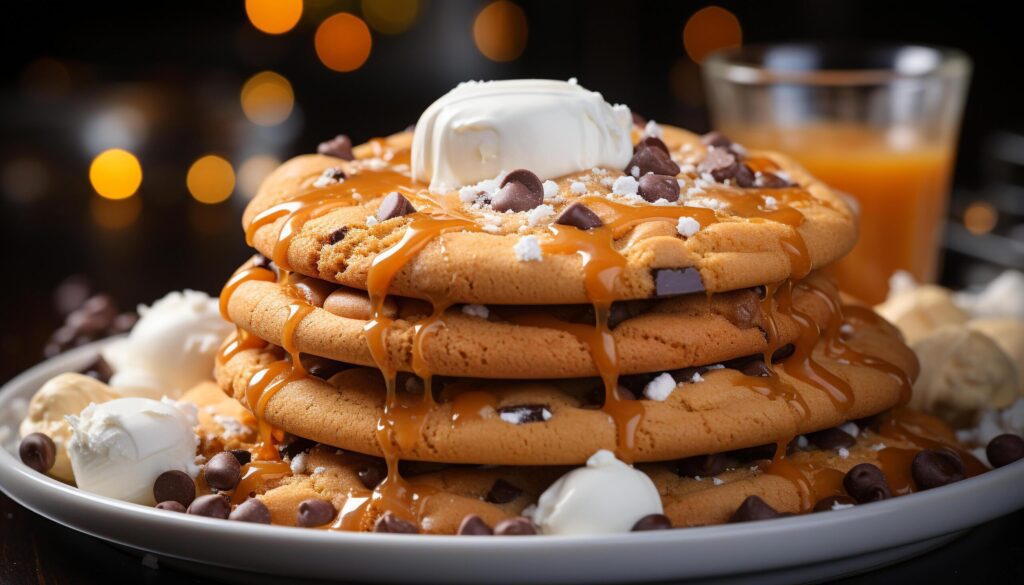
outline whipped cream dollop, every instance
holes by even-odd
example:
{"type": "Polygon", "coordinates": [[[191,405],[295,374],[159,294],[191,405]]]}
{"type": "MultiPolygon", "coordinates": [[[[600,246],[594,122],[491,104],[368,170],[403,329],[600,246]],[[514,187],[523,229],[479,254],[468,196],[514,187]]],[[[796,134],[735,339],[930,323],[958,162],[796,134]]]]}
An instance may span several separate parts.
{"type": "Polygon", "coordinates": [[[187,290],[169,293],[149,307],[139,305],[140,319],[126,338],[114,342],[103,348],[103,357],[115,372],[110,381],[110,386],[124,396],[163,397],[178,398],[186,391],[200,382],[212,379],[216,350],[233,327],[220,318],[217,299],[198,291],[187,290]]]}
{"type": "Polygon", "coordinates": [[[77,486],[81,489],[105,496],[146,505],[154,505],[153,484],[157,477],[167,470],[181,470],[194,477],[199,471],[195,463],[198,438],[194,430],[196,419],[194,410],[165,398],[161,401],[144,398],[121,398],[98,404],[90,404],[79,415],[66,417],[72,432],[67,447],[77,486]]]}
{"type": "Polygon", "coordinates": [[[650,514],[661,514],[663,510],[659,493],[653,482],[647,475],[617,459],[610,451],[600,450],[588,459],[586,466],[578,468],[561,477],[540,496],[532,521],[546,534],[583,534],[629,532],[638,520],[650,514]]]}
{"type": "Polygon", "coordinates": [[[627,106],[608,104],[600,93],[587,90],[571,80],[569,82],[531,79],[463,83],[436,101],[423,112],[416,126],[411,155],[413,179],[428,183],[432,192],[445,192],[497,176],[503,171],[525,167],[544,180],[596,167],[624,168],[632,156],[632,116],[627,106]]]}

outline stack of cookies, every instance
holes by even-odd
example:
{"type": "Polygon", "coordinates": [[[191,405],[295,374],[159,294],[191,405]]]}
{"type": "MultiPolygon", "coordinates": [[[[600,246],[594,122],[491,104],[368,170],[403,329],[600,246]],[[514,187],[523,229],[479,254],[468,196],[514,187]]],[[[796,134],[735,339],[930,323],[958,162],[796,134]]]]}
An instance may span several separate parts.
{"type": "MultiPolygon", "coordinates": [[[[283,164],[266,181],[242,218],[247,240],[258,253],[231,277],[220,298],[223,315],[237,326],[217,359],[217,383],[254,414],[260,428],[253,460],[242,470],[242,496],[255,495],[269,507],[274,523],[384,532],[535,534],[693,526],[825,510],[908,493],[981,471],[935,420],[899,408],[908,398],[918,363],[897,332],[867,308],[844,305],[827,268],[853,247],[857,222],[845,200],[781,154],[748,151],[718,133],[704,136],[653,123],[630,125],[628,163],[618,168],[590,166],[557,176],[532,168],[517,168],[468,185],[438,185],[416,174],[412,132],[401,133],[354,147],[343,135],[283,164]],[[585,486],[580,467],[620,470],[613,477],[643,473],[627,481],[585,486]],[[581,508],[572,498],[589,497],[606,504],[581,508]],[[585,496],[566,496],[568,481],[585,496]]],[[[416,142],[431,140],[423,118],[416,142]]]]}

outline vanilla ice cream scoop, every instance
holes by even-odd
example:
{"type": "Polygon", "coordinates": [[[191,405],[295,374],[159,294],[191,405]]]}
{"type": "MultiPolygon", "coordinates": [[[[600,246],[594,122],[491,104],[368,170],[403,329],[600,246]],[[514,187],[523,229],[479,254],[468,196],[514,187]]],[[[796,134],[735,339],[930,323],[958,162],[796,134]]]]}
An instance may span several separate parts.
{"type": "Polygon", "coordinates": [[[91,404],[78,415],[66,417],[72,432],[67,447],[77,486],[81,489],[105,496],[146,505],[154,505],[153,484],[157,477],[167,470],[181,470],[194,477],[198,471],[195,461],[198,438],[194,430],[195,415],[172,401],[165,399],[161,401],[144,398],[121,398],[99,404],[91,404]]]}
{"type": "Polygon", "coordinates": [[[1024,321],[1005,317],[991,317],[993,318],[973,319],[967,323],[967,327],[985,334],[991,338],[1011,358],[1011,362],[1016,365],[1018,376],[1018,396],[1024,396],[1024,321]]]}
{"type": "Polygon", "coordinates": [[[629,532],[637,521],[650,514],[661,514],[663,510],[659,493],[653,482],[647,475],[617,459],[610,451],[600,450],[588,459],[586,466],[578,468],[561,477],[540,496],[533,520],[545,534],[583,534],[629,532]]]}
{"type": "Polygon", "coordinates": [[[91,403],[102,403],[118,397],[106,384],[88,376],[76,373],[63,373],[49,380],[35,393],[29,403],[27,413],[20,426],[19,431],[22,437],[35,432],[43,433],[52,439],[56,447],[55,463],[48,473],[52,476],[67,482],[73,482],[74,478],[70,461],[67,451],[67,444],[71,437],[71,430],[66,419],[66,415],[77,415],[91,403]]]}
{"type": "Polygon", "coordinates": [[[113,342],[104,348],[103,356],[115,372],[109,385],[123,396],[140,396],[158,399],[163,396],[175,398],[202,381],[212,379],[215,354],[220,344],[232,329],[231,325],[221,319],[217,300],[201,292],[187,290],[169,293],[149,307],[139,306],[140,319],[126,338],[113,342]]]}
{"type": "Polygon", "coordinates": [[[411,154],[413,179],[428,183],[433,192],[446,192],[496,176],[503,172],[525,167],[544,180],[595,167],[624,168],[632,156],[632,115],[626,106],[608,104],[599,93],[587,90],[572,81],[536,80],[507,80],[463,83],[436,101],[424,111],[416,125],[411,154]]]}
{"type": "Polygon", "coordinates": [[[936,329],[945,325],[966,323],[968,315],[955,304],[951,292],[947,289],[934,285],[898,287],[893,287],[889,298],[883,303],[875,307],[877,313],[895,325],[903,334],[908,344],[913,344],[936,329]]]}

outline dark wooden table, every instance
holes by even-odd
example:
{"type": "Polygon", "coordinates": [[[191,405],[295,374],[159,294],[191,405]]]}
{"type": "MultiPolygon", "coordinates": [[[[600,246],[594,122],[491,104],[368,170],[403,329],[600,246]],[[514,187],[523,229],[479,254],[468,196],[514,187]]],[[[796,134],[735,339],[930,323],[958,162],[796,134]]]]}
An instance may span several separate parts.
{"type": "MultiPolygon", "coordinates": [[[[5,585],[108,585],[118,583],[157,585],[212,584],[221,582],[207,577],[200,577],[164,567],[152,569],[138,557],[47,520],[22,507],[0,492],[0,584],[5,585]]],[[[906,585],[913,583],[1024,583],[1024,510],[976,528],[961,539],[923,556],[879,570],[840,581],[846,585],[873,583],[906,585]]]]}

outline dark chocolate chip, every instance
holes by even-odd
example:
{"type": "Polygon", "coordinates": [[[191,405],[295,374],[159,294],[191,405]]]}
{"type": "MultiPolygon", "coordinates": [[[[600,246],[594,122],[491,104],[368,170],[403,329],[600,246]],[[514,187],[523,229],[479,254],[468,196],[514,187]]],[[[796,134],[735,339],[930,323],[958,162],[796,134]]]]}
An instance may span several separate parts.
{"type": "Polygon", "coordinates": [[[655,269],[653,273],[655,288],[655,297],[662,297],[673,296],[698,292],[703,292],[705,288],[699,271],[694,268],[688,267],[679,269],[669,268],[655,269]]]}
{"type": "Polygon", "coordinates": [[[317,152],[324,155],[331,156],[345,160],[353,160],[354,158],[352,141],[347,135],[341,134],[330,140],[320,143],[317,148],[317,152]]]}
{"type": "Polygon", "coordinates": [[[786,359],[793,355],[795,351],[795,344],[786,344],[774,351],[772,355],[772,359],[773,363],[781,361],[786,359]]]}
{"type": "Polygon", "coordinates": [[[965,472],[963,463],[959,455],[948,449],[933,450],[927,449],[921,451],[914,457],[911,467],[912,476],[918,490],[925,490],[943,486],[965,479],[965,472]]]}
{"type": "Polygon", "coordinates": [[[181,513],[185,513],[187,508],[177,501],[170,500],[168,501],[160,502],[155,505],[155,508],[163,510],[181,513]]]}
{"type": "Polygon", "coordinates": [[[720,132],[717,131],[713,131],[701,136],[701,142],[708,146],[718,148],[729,148],[733,143],[727,136],[720,132]]]}
{"type": "Polygon", "coordinates": [[[345,369],[346,365],[344,363],[317,356],[303,354],[301,357],[302,364],[308,374],[321,379],[326,380],[341,371],[345,369]]]}
{"type": "Polygon", "coordinates": [[[671,520],[663,514],[650,514],[638,520],[633,526],[631,531],[636,532],[671,529],[672,525],[671,520]]]}
{"type": "Polygon", "coordinates": [[[404,196],[397,192],[392,192],[385,197],[380,205],[376,216],[379,221],[384,221],[414,213],[416,210],[411,203],[404,196]]]}
{"type": "Polygon", "coordinates": [[[762,311],[760,301],[755,291],[749,289],[735,294],[736,300],[723,315],[730,323],[740,329],[747,329],[753,327],[761,322],[762,311]]]}
{"type": "Polygon", "coordinates": [[[646,147],[650,147],[657,148],[663,151],[665,154],[670,155],[669,148],[659,137],[649,135],[642,138],[634,147],[634,152],[646,147]]]}
{"type": "Polygon", "coordinates": [[[584,205],[578,202],[572,204],[568,207],[555,219],[554,223],[561,225],[568,225],[583,230],[588,230],[600,227],[604,224],[599,216],[584,205]]]}
{"type": "Polygon", "coordinates": [[[746,188],[753,187],[755,183],[755,175],[747,164],[740,163],[733,178],[734,183],[740,187],[746,188]]]}
{"type": "Polygon", "coordinates": [[[302,437],[293,436],[290,442],[278,446],[279,452],[283,458],[288,459],[293,458],[301,453],[306,452],[313,448],[317,444],[313,441],[302,437]]]}
{"type": "Polygon", "coordinates": [[[649,173],[661,175],[675,176],[679,174],[680,170],[678,164],[674,162],[667,152],[655,146],[641,146],[634,154],[625,168],[626,174],[637,176],[643,176],[649,173]],[[634,175],[634,167],[638,174],[634,175]]]}
{"type": "Polygon", "coordinates": [[[652,203],[660,199],[664,199],[670,202],[674,202],[679,199],[680,189],[677,179],[671,176],[652,174],[646,174],[639,178],[638,194],[645,200],[652,203]]]}
{"type": "Polygon", "coordinates": [[[493,535],[493,530],[478,516],[474,514],[465,516],[460,525],[456,534],[463,535],[486,536],[493,535]]]}
{"type": "Polygon", "coordinates": [[[251,462],[252,455],[249,451],[242,449],[235,449],[230,451],[229,451],[236,459],[240,465],[245,465],[251,462]]]}
{"type": "Polygon", "coordinates": [[[731,451],[730,455],[735,458],[745,462],[769,459],[773,459],[778,447],[775,443],[770,443],[763,445],[749,447],[731,451]]]}
{"type": "Polygon", "coordinates": [[[108,383],[114,372],[112,368],[101,356],[82,372],[85,375],[105,383],[108,383]]]}
{"type": "Polygon", "coordinates": [[[494,528],[494,535],[505,536],[534,535],[538,532],[531,521],[524,517],[515,517],[500,521],[494,528]]]}
{"type": "Polygon", "coordinates": [[[1024,458],[1024,439],[1019,436],[1011,434],[1002,434],[991,440],[986,448],[986,454],[990,464],[995,468],[999,468],[1024,458]]]}
{"type": "Polygon", "coordinates": [[[265,504],[256,498],[250,497],[240,504],[229,514],[228,519],[238,521],[254,523],[267,524],[271,524],[271,515],[269,510],[265,504]]]}
{"type": "Polygon", "coordinates": [[[807,434],[806,437],[811,444],[823,450],[828,450],[842,448],[848,448],[856,444],[856,438],[838,428],[831,428],[807,434]]]}
{"type": "Polygon", "coordinates": [[[499,185],[499,188],[504,187],[512,183],[519,183],[528,188],[531,192],[543,194],[543,183],[536,174],[526,169],[516,169],[506,174],[499,185]]]}
{"type": "Polygon", "coordinates": [[[158,502],[171,501],[176,501],[187,507],[196,497],[195,483],[190,475],[181,470],[169,470],[159,475],[154,483],[153,490],[154,499],[158,502]]]}
{"type": "Polygon", "coordinates": [[[218,490],[231,490],[237,485],[240,479],[240,465],[238,460],[230,452],[221,452],[213,456],[207,463],[204,470],[204,476],[207,484],[211,487],[218,490]]]}
{"type": "MultiPolygon", "coordinates": [[[[613,302],[609,310],[607,320],[607,326],[613,330],[620,324],[625,321],[645,313],[649,311],[653,305],[653,301],[645,299],[630,301],[617,301],[613,302]]],[[[586,309],[571,319],[574,323],[596,324],[595,312],[592,306],[587,305],[586,309]]]]}
{"type": "Polygon", "coordinates": [[[771,189],[777,189],[794,186],[789,182],[777,175],[769,172],[761,172],[756,174],[753,186],[760,188],[771,189]]]}
{"type": "Polygon", "coordinates": [[[525,424],[545,421],[544,413],[547,408],[545,405],[533,404],[527,405],[518,405],[502,407],[498,409],[499,415],[507,415],[516,421],[515,424],[525,424]]]}
{"type": "MultiPolygon", "coordinates": [[[[636,375],[624,376],[619,379],[620,384],[616,388],[616,397],[620,400],[637,400],[643,388],[652,377],[650,374],[638,374],[636,375]],[[635,391],[629,388],[636,387],[635,391]]],[[[606,390],[602,383],[589,391],[584,399],[585,406],[601,408],[603,406],[606,398],[606,390]]]]}
{"type": "Polygon", "coordinates": [[[814,512],[832,511],[834,506],[837,504],[844,505],[854,505],[858,502],[851,497],[846,495],[837,495],[824,498],[816,503],[813,509],[814,512]]]}
{"type": "Polygon", "coordinates": [[[869,429],[877,431],[881,424],[888,418],[890,411],[885,411],[880,413],[852,421],[861,429],[869,429]]]}
{"type": "Polygon", "coordinates": [[[336,511],[332,503],[326,500],[320,499],[308,499],[301,502],[298,507],[296,519],[297,525],[301,527],[312,527],[324,525],[329,522],[335,517],[336,511]]]}
{"type": "Polygon", "coordinates": [[[329,235],[328,240],[329,244],[333,245],[343,241],[350,229],[348,226],[344,226],[335,230],[329,235]]]}
{"type": "Polygon", "coordinates": [[[843,485],[848,495],[860,503],[866,503],[888,499],[892,497],[891,491],[883,472],[875,465],[868,463],[861,463],[850,469],[844,477],[843,485]]]}
{"type": "Polygon", "coordinates": [[[400,518],[393,513],[388,511],[378,518],[373,527],[373,532],[384,533],[407,534],[414,534],[420,532],[415,524],[400,518]]]}
{"type": "Polygon", "coordinates": [[[485,497],[485,501],[495,504],[503,504],[511,502],[517,498],[523,492],[520,488],[502,479],[497,479],[485,497]]]}
{"type": "Polygon", "coordinates": [[[753,495],[746,498],[732,515],[729,519],[730,523],[757,521],[771,519],[780,517],[780,513],[778,512],[759,497],[753,495]]]}
{"type": "Polygon", "coordinates": [[[721,454],[710,454],[708,455],[699,455],[679,460],[674,465],[676,473],[681,477],[708,477],[717,475],[725,470],[727,466],[727,461],[721,454]]]}
{"type": "Polygon", "coordinates": [[[210,494],[197,497],[192,502],[187,508],[186,512],[190,514],[221,519],[227,519],[230,513],[230,503],[226,497],[218,494],[210,494]]]}
{"type": "Polygon", "coordinates": [[[36,432],[26,435],[21,441],[19,448],[19,455],[23,463],[29,467],[41,473],[45,473],[53,467],[56,457],[56,448],[55,444],[51,438],[45,434],[36,432]]]}
{"type": "Polygon", "coordinates": [[[501,212],[510,211],[518,212],[531,210],[542,204],[544,196],[542,183],[537,175],[526,169],[518,169],[508,173],[503,179],[497,192],[491,202],[493,210],[501,212]]]}
{"type": "Polygon", "coordinates": [[[725,148],[711,148],[704,159],[698,164],[698,171],[701,173],[709,173],[713,177],[715,181],[722,182],[735,177],[741,165],[736,154],[725,148]]]}
{"type": "Polygon", "coordinates": [[[363,485],[368,489],[375,489],[384,479],[386,475],[386,472],[381,466],[372,464],[357,470],[357,476],[363,485]]]}

